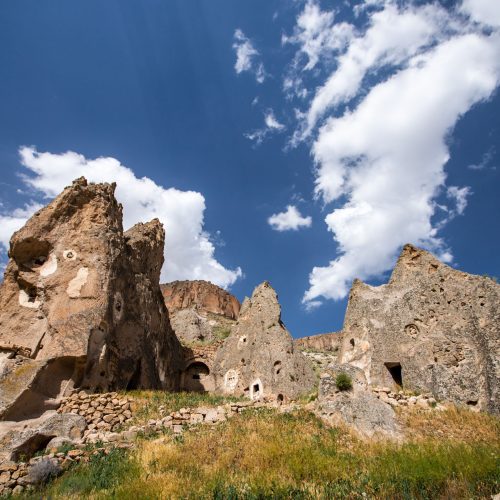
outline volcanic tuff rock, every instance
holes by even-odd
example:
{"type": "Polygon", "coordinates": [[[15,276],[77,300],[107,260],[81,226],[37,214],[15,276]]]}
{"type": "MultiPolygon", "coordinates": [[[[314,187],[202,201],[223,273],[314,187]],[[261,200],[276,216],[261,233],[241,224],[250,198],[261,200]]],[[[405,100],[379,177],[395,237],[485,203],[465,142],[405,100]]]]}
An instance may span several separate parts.
{"type": "Polygon", "coordinates": [[[319,334],[311,336],[304,337],[294,340],[294,343],[297,348],[303,350],[307,350],[323,352],[335,352],[339,351],[342,344],[342,332],[334,332],[332,333],[319,334]]]}
{"type": "Polygon", "coordinates": [[[176,334],[180,340],[189,345],[200,342],[209,343],[225,338],[229,333],[239,312],[240,305],[237,299],[225,290],[207,281],[174,281],[160,286],[169,312],[171,324],[176,334]]]}
{"type": "Polygon", "coordinates": [[[251,299],[245,299],[236,324],[218,352],[214,363],[216,390],[221,393],[247,396],[253,399],[272,395],[281,399],[285,397],[293,398],[312,389],[316,382],[316,377],[309,361],[298,351],[294,349],[292,338],[281,321],[281,312],[276,293],[268,282],[264,282],[255,289],[251,299]]]}
{"type": "Polygon", "coordinates": [[[343,330],[343,342],[340,358],[340,363],[349,363],[362,369],[369,383],[382,386],[399,385],[422,392],[431,392],[435,398],[469,405],[496,413],[500,412],[500,286],[489,278],[471,275],[451,268],[439,261],[429,253],[407,244],[401,254],[388,284],[374,288],[356,280],[351,290],[343,330]]]}
{"type": "Polygon", "coordinates": [[[207,281],[199,280],[194,281],[176,281],[161,285],[161,289],[168,309],[170,314],[177,312],[179,310],[194,307],[201,312],[217,314],[233,320],[237,318],[240,308],[239,301],[229,293],[221,288],[207,281]]]}
{"type": "Polygon", "coordinates": [[[15,420],[39,415],[63,394],[68,392],[75,386],[101,390],[144,387],[173,389],[178,386],[179,361],[182,357],[181,348],[171,328],[158,283],[163,259],[164,232],[161,223],[156,219],[146,224],[138,224],[124,233],[122,227],[122,208],[114,196],[115,184],[89,184],[81,177],[48,205],[33,216],[11,239],[8,264],[0,291],[0,418],[15,420]]]}
{"type": "Polygon", "coordinates": [[[31,420],[26,420],[21,423],[13,422],[0,422],[0,461],[5,459],[17,461],[24,457],[29,459],[35,453],[44,448],[53,439],[57,437],[64,438],[70,441],[75,441],[81,439],[86,426],[84,417],[72,414],[58,414],[52,410],[39,417],[31,420]]]}

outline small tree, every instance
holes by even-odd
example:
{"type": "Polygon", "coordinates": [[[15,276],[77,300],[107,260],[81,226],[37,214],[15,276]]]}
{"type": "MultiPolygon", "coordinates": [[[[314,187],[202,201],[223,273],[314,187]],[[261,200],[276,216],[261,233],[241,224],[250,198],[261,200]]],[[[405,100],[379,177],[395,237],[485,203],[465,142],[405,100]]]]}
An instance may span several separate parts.
{"type": "Polygon", "coordinates": [[[350,376],[346,373],[344,372],[340,372],[337,376],[335,381],[337,389],[341,391],[347,391],[352,389],[352,380],[350,376]]]}

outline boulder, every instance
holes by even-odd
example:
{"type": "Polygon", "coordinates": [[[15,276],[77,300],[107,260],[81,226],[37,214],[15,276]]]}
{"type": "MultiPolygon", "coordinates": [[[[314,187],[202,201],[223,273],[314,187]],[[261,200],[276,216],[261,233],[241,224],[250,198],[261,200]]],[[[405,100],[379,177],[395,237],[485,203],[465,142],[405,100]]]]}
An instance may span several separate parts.
{"type": "Polygon", "coordinates": [[[336,381],[338,375],[343,373],[349,376],[352,382],[352,387],[351,391],[355,393],[366,391],[368,386],[364,372],[360,369],[352,365],[332,363],[327,368],[325,372],[321,374],[319,388],[319,398],[328,399],[333,397],[341,391],[337,388],[336,381]]]}
{"type": "Polygon", "coordinates": [[[438,400],[446,400],[496,413],[500,411],[500,286],[490,278],[471,275],[454,269],[442,263],[429,253],[410,245],[405,245],[388,284],[374,287],[355,281],[351,290],[344,325],[340,362],[352,364],[364,371],[368,383],[380,386],[403,387],[421,392],[430,392],[438,400]]]}
{"type": "Polygon", "coordinates": [[[281,320],[281,311],[276,293],[268,282],[264,282],[255,289],[251,299],[246,299],[242,306],[238,319],[229,336],[217,353],[214,364],[216,391],[223,394],[229,394],[257,399],[268,396],[283,398],[294,398],[301,394],[311,392],[317,380],[310,362],[294,347],[292,338],[281,320]]]}
{"type": "Polygon", "coordinates": [[[49,411],[40,417],[36,419],[27,420],[21,423],[6,422],[0,424],[0,458],[6,460],[18,461],[28,459],[37,452],[44,449],[54,438],[65,438],[72,442],[76,441],[82,438],[86,425],[84,417],[72,414],[59,414],[53,411],[49,411]]]}
{"type": "Polygon", "coordinates": [[[378,399],[370,390],[363,370],[352,365],[335,363],[328,366],[327,370],[321,375],[318,394],[317,409],[320,417],[332,424],[344,424],[350,427],[362,437],[371,438],[376,436],[394,438],[400,438],[400,428],[397,422],[395,412],[388,403],[378,399]],[[336,385],[336,377],[342,373],[348,375],[352,381],[352,390],[339,390],[336,385]]]}
{"type": "Polygon", "coordinates": [[[350,427],[361,436],[367,438],[381,437],[399,439],[401,436],[401,430],[396,420],[396,416],[394,411],[390,405],[378,399],[374,394],[369,391],[364,391],[352,392],[346,391],[337,393],[332,397],[319,397],[318,402],[318,410],[321,417],[333,425],[344,424],[350,427]]]}
{"type": "Polygon", "coordinates": [[[13,235],[10,244],[9,259],[0,293],[0,420],[18,420],[39,416],[63,395],[78,387],[101,391],[130,388],[177,389],[182,361],[181,347],[170,326],[168,315],[158,283],[163,260],[164,229],[157,219],[145,224],[138,224],[124,233],[122,226],[122,208],[114,196],[115,184],[89,184],[81,177],[67,188],[47,206],[33,215],[23,227],[13,235]]]}

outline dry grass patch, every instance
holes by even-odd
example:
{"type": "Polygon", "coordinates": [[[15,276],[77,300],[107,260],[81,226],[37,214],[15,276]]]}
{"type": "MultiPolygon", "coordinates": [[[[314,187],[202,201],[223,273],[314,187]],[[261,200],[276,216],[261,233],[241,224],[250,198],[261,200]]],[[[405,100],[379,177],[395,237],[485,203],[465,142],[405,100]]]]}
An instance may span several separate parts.
{"type": "MultiPolygon", "coordinates": [[[[500,455],[498,440],[488,442],[485,437],[496,432],[498,421],[492,418],[484,419],[483,441],[476,441],[423,436],[404,444],[389,442],[364,442],[337,428],[329,428],[310,412],[299,411],[289,414],[282,414],[266,409],[248,411],[216,426],[201,426],[180,436],[165,436],[155,441],[143,441],[131,455],[116,456],[117,461],[103,465],[97,461],[88,466],[80,466],[56,481],[45,493],[52,498],[97,498],[144,499],[169,498],[197,499],[332,498],[360,499],[365,498],[396,499],[433,498],[483,498],[500,491],[498,459],[500,455]],[[93,488],[87,477],[93,477],[101,486],[93,488]]],[[[471,413],[455,417],[455,425],[473,426],[477,415],[471,413]]],[[[411,425],[420,425],[416,419],[411,425]]]]}
{"type": "Polygon", "coordinates": [[[450,407],[444,411],[435,412],[421,411],[417,410],[411,411],[405,411],[400,413],[400,418],[406,430],[406,434],[412,439],[442,439],[453,440],[468,443],[495,443],[499,447],[500,439],[500,419],[489,414],[473,412],[467,409],[462,409],[454,407],[450,407]]]}

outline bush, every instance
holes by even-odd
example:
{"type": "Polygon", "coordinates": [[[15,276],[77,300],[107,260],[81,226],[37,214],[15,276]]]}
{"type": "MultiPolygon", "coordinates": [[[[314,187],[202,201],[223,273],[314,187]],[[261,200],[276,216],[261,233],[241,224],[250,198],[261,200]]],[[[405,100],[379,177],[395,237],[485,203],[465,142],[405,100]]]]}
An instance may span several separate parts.
{"type": "Polygon", "coordinates": [[[45,484],[56,477],[61,474],[62,470],[58,464],[48,459],[46,459],[38,462],[31,467],[29,473],[29,478],[32,483],[36,485],[41,485],[45,484]]]}
{"type": "Polygon", "coordinates": [[[337,375],[337,376],[335,381],[337,389],[341,391],[347,391],[352,389],[352,380],[350,376],[346,373],[342,372],[337,375]]]}

